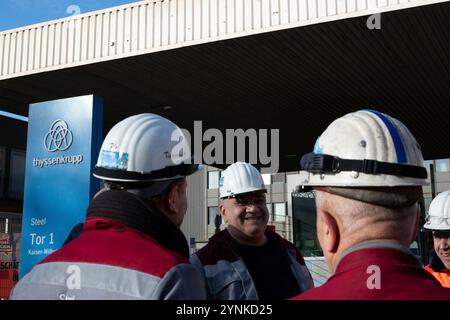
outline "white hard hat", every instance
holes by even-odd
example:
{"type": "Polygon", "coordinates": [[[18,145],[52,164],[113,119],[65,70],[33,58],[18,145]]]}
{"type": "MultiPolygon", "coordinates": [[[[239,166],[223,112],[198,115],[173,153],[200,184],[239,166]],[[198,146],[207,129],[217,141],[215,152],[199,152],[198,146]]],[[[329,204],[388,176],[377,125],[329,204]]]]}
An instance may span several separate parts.
{"type": "Polygon", "coordinates": [[[108,133],[102,145],[94,172],[94,176],[107,181],[124,182],[143,182],[162,181],[186,176],[198,170],[199,165],[193,164],[189,145],[187,140],[180,128],[172,122],[156,114],[146,113],[129,117],[116,124],[108,133]]]}
{"type": "Polygon", "coordinates": [[[227,167],[227,169],[222,172],[219,183],[220,198],[232,197],[232,196],[245,193],[259,191],[266,191],[263,179],[259,171],[255,167],[250,164],[243,162],[237,162],[227,167]]]}
{"type": "Polygon", "coordinates": [[[450,230],[450,190],[438,194],[432,201],[429,208],[426,222],[423,227],[424,229],[435,230],[450,230]]]}
{"type": "Polygon", "coordinates": [[[385,187],[418,186],[427,185],[427,173],[423,163],[423,158],[419,144],[405,125],[398,120],[379,112],[371,110],[362,110],[346,115],[332,122],[318,139],[312,153],[303,156],[301,162],[301,169],[309,172],[308,178],[304,181],[303,185],[310,186],[352,187],[385,187]]]}

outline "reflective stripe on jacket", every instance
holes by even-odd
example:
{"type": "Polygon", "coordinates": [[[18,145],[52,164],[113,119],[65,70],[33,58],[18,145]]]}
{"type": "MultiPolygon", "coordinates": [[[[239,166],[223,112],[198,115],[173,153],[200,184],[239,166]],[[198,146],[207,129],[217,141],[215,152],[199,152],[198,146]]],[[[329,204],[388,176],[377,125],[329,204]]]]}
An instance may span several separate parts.
{"type": "Polygon", "coordinates": [[[65,300],[84,299],[206,299],[203,280],[198,271],[190,264],[186,258],[162,246],[150,237],[134,229],[107,218],[87,218],[83,232],[79,237],[46,258],[29,272],[16,286],[11,295],[11,299],[60,299],[65,300]]]}

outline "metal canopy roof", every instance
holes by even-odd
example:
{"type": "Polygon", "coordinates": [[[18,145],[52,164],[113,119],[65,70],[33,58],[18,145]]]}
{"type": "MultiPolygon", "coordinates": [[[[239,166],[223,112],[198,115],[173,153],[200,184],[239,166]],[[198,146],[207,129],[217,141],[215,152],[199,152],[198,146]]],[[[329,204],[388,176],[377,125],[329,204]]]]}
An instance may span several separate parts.
{"type": "Polygon", "coordinates": [[[412,130],[422,147],[426,159],[450,158],[450,139],[447,132],[450,116],[450,2],[435,4],[381,14],[381,30],[369,30],[366,25],[367,17],[358,17],[197,45],[19,77],[0,81],[0,105],[9,111],[26,115],[29,103],[87,94],[96,94],[105,97],[105,131],[118,121],[128,115],[145,112],[155,112],[171,119],[182,127],[192,130],[194,120],[203,120],[203,129],[252,128],[280,128],[280,171],[298,170],[298,155],[311,151],[317,137],[332,120],[348,112],[364,108],[373,108],[401,119],[412,130]]]}

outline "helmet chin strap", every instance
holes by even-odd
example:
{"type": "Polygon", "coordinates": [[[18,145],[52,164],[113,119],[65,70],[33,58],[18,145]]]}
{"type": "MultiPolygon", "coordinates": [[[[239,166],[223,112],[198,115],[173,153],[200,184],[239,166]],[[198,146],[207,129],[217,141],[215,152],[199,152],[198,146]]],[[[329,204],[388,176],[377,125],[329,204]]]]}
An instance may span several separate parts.
{"type": "Polygon", "coordinates": [[[143,183],[125,183],[105,181],[105,187],[109,190],[122,190],[128,192],[146,200],[165,194],[170,188],[173,184],[185,178],[183,177],[174,179],[159,181],[143,183]]]}
{"type": "Polygon", "coordinates": [[[332,155],[309,153],[303,156],[300,163],[301,170],[305,170],[314,173],[326,174],[328,173],[335,174],[344,171],[352,172],[351,171],[374,175],[381,174],[400,176],[423,179],[427,179],[427,172],[425,168],[417,166],[393,163],[367,159],[359,160],[343,159],[332,155]]]}
{"type": "Polygon", "coordinates": [[[311,173],[304,184],[310,186],[349,187],[349,188],[384,187],[388,188],[406,186],[419,186],[428,185],[427,178],[427,171],[424,167],[422,151],[416,139],[402,122],[390,116],[374,110],[361,110],[344,115],[333,121],[319,137],[315,143],[313,152],[303,155],[300,162],[300,170],[311,173]]]}

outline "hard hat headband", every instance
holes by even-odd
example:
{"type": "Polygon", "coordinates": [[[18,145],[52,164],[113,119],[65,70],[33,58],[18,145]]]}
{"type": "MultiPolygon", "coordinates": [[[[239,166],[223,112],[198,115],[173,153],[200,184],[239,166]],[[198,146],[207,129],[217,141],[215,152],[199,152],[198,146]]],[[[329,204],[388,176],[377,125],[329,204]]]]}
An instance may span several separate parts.
{"type": "Polygon", "coordinates": [[[418,201],[423,195],[421,186],[407,186],[385,187],[348,187],[310,186],[298,185],[295,191],[297,193],[306,193],[314,190],[318,190],[337,195],[345,198],[390,208],[396,208],[409,207],[418,201]]]}
{"type": "Polygon", "coordinates": [[[231,194],[221,197],[219,198],[222,199],[237,199],[246,197],[250,195],[257,194],[263,194],[267,193],[267,190],[265,189],[259,189],[257,190],[243,193],[231,194]]]}
{"type": "Polygon", "coordinates": [[[344,171],[354,171],[362,173],[375,175],[382,174],[415,178],[426,179],[427,177],[427,172],[425,168],[418,166],[408,165],[393,163],[383,162],[376,160],[370,160],[368,159],[360,160],[342,159],[333,155],[309,153],[301,157],[300,167],[301,169],[312,173],[327,174],[335,174],[344,171]]]}
{"type": "Polygon", "coordinates": [[[199,166],[198,164],[180,164],[153,171],[148,173],[144,173],[105,168],[96,166],[93,174],[106,180],[110,179],[114,180],[123,181],[152,181],[159,180],[168,179],[180,176],[187,176],[197,171],[199,166]]]}

